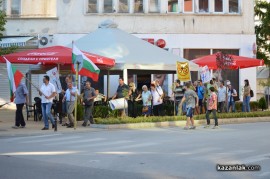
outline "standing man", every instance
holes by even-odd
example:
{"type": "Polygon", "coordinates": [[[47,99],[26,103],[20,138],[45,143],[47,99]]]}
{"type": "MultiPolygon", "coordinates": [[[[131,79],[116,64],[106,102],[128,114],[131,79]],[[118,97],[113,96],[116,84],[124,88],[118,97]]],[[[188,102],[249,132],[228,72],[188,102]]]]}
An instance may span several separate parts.
{"type": "Polygon", "coordinates": [[[226,87],[224,86],[224,82],[220,82],[220,87],[218,89],[218,104],[219,112],[222,113],[223,113],[225,103],[226,99],[226,87]]]}
{"type": "MultiPolygon", "coordinates": [[[[173,91],[175,102],[175,114],[178,115],[179,109],[180,108],[182,107],[179,105],[184,95],[185,91],[184,87],[181,85],[180,84],[180,80],[176,80],[176,86],[174,91],[173,91]]],[[[179,115],[181,115],[180,113],[179,115]]]]}
{"type": "Polygon", "coordinates": [[[264,90],[265,97],[267,105],[267,109],[269,105],[270,95],[270,86],[266,86],[264,90]]]}
{"type": "Polygon", "coordinates": [[[200,114],[204,113],[205,109],[204,111],[204,103],[205,93],[205,89],[203,85],[202,80],[198,80],[197,93],[199,101],[198,105],[199,103],[199,106],[200,114]]]}
{"type": "MultiPolygon", "coordinates": [[[[67,75],[65,79],[65,83],[63,85],[61,95],[64,96],[65,96],[66,91],[68,88],[68,83],[71,82],[72,84],[72,77],[71,75],[67,75]]],[[[66,100],[61,100],[63,101],[62,104],[62,111],[60,117],[60,124],[62,123],[62,119],[64,116],[64,119],[67,113],[67,105],[66,100]]],[[[69,125],[67,121],[67,118],[64,124],[61,125],[63,126],[67,126],[69,125]]]]}
{"type": "Polygon", "coordinates": [[[16,90],[14,95],[15,97],[16,111],[15,122],[15,126],[14,126],[11,128],[18,129],[19,127],[24,128],[26,124],[24,118],[22,111],[24,104],[26,103],[27,106],[28,102],[28,91],[25,84],[21,83],[20,83],[16,90]]]}
{"type": "Polygon", "coordinates": [[[231,111],[230,110],[230,106],[232,108],[232,112],[235,112],[235,102],[234,97],[237,97],[237,91],[234,89],[233,88],[231,84],[229,85],[228,86],[228,92],[226,93],[228,93],[227,97],[228,95],[228,99],[227,112],[231,111]]]}
{"type": "Polygon", "coordinates": [[[77,88],[72,86],[72,82],[68,82],[68,88],[65,93],[65,95],[63,99],[63,102],[67,101],[66,102],[67,113],[69,121],[69,125],[67,125],[67,128],[71,128],[74,127],[74,120],[73,111],[75,107],[76,93],[78,94],[78,92],[77,88]]]}
{"type": "MultiPolygon", "coordinates": [[[[119,98],[124,98],[124,97],[126,98],[128,96],[129,86],[125,84],[123,78],[120,77],[119,80],[119,85],[115,94],[112,98],[112,99],[119,98]]],[[[121,110],[121,116],[122,118],[125,114],[125,109],[121,110]]]]}
{"type": "Polygon", "coordinates": [[[186,126],[185,125],[184,130],[193,129],[197,128],[196,127],[194,124],[193,113],[195,106],[198,106],[198,104],[199,100],[197,95],[194,91],[190,89],[191,84],[187,82],[186,87],[187,88],[184,94],[184,96],[180,104],[181,106],[183,102],[186,102],[186,115],[187,119],[186,126]],[[191,120],[191,126],[189,129],[189,124],[191,120]],[[196,105],[195,104],[196,102],[196,105]]]}
{"type": "Polygon", "coordinates": [[[41,129],[43,130],[47,130],[49,129],[49,125],[48,118],[49,118],[52,124],[52,128],[56,127],[55,126],[54,120],[52,115],[51,113],[51,109],[53,101],[53,99],[56,95],[56,91],[54,85],[48,81],[50,81],[50,80],[49,76],[45,75],[43,79],[43,83],[39,91],[39,95],[41,96],[42,109],[42,113],[45,127],[41,129]]]}
{"type": "Polygon", "coordinates": [[[206,114],[207,126],[206,124],[205,128],[209,128],[210,126],[210,120],[209,116],[212,112],[215,120],[215,127],[214,125],[213,129],[217,129],[219,128],[218,123],[217,114],[216,116],[217,106],[217,96],[215,92],[215,88],[213,87],[211,87],[209,88],[210,92],[209,97],[207,102],[208,104],[208,108],[206,114]]]}
{"type": "Polygon", "coordinates": [[[84,109],[84,121],[82,125],[82,126],[86,127],[87,125],[88,119],[90,122],[90,124],[94,124],[93,115],[92,115],[94,103],[94,99],[96,96],[95,89],[91,87],[91,83],[88,81],[86,81],[85,86],[86,84],[83,94],[83,104],[85,108],[84,109]]]}

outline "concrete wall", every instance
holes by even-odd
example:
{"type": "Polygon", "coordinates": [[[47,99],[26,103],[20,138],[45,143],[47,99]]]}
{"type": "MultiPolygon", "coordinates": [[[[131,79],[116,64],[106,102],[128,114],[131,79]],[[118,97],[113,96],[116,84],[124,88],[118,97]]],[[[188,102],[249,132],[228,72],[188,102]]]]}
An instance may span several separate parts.
{"type": "MultiPolygon", "coordinates": [[[[83,0],[78,0],[74,1],[68,0],[35,0],[24,0],[22,6],[22,11],[24,18],[9,18],[6,27],[6,35],[17,35],[45,33],[54,34],[67,34],[88,33],[95,30],[100,22],[107,19],[111,19],[118,23],[120,28],[130,33],[155,33],[160,34],[164,33],[169,34],[173,33],[180,34],[254,34],[254,18],[253,1],[240,1],[241,6],[239,14],[229,14],[225,12],[221,14],[213,13],[167,13],[157,13],[127,14],[114,13],[108,14],[86,14],[87,1],[83,0]],[[31,17],[32,13],[37,13],[52,14],[52,16],[44,16],[43,18],[31,17]],[[45,8],[41,6],[43,4],[45,8]]],[[[162,9],[167,8],[166,3],[162,2],[162,9]]]]}

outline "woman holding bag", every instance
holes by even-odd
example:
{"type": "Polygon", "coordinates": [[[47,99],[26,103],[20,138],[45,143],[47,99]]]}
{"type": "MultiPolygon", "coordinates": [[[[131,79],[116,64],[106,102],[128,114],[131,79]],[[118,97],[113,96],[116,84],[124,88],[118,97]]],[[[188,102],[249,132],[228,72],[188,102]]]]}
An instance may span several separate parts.
{"type": "Polygon", "coordinates": [[[143,85],[142,88],[143,91],[142,92],[143,109],[142,114],[146,117],[151,115],[151,109],[152,101],[152,97],[151,93],[148,89],[146,85],[143,85]]]}

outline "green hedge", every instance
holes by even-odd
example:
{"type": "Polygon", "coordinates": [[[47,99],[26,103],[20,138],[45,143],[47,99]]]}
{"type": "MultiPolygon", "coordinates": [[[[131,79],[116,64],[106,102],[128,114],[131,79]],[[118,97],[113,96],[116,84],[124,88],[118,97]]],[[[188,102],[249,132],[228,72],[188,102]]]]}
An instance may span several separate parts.
{"type": "MultiPolygon", "coordinates": [[[[156,116],[152,116],[150,117],[142,117],[132,118],[128,117],[120,118],[121,117],[114,118],[95,118],[96,125],[97,124],[123,124],[132,123],[151,122],[156,122],[173,121],[186,120],[186,117],[184,116],[168,116],[160,117],[156,116]]],[[[251,112],[247,113],[243,112],[237,113],[218,113],[218,117],[219,119],[230,118],[238,118],[257,117],[263,117],[270,116],[270,111],[261,111],[257,112],[251,112]]],[[[205,119],[205,114],[201,114],[203,115],[198,115],[194,116],[194,119],[197,120],[201,119],[205,119]]]]}
{"type": "MultiPolygon", "coordinates": [[[[116,110],[112,111],[109,106],[94,106],[93,114],[94,118],[117,118],[119,115],[119,110],[116,110]]],[[[165,114],[167,117],[175,115],[174,114],[174,105],[172,104],[164,104],[164,108],[165,114]]],[[[80,104],[78,104],[78,121],[81,120],[83,120],[83,109],[84,107],[80,104]]],[[[259,102],[250,102],[251,110],[252,111],[256,111],[261,110],[259,106],[259,102]]],[[[247,113],[224,113],[222,114],[217,114],[220,116],[224,115],[229,116],[231,115],[234,116],[240,115],[241,116],[245,115],[247,113]]],[[[137,116],[142,116],[142,107],[144,107],[140,104],[137,104],[137,116]]],[[[236,102],[236,110],[237,112],[241,112],[242,110],[242,102],[236,102]]],[[[205,114],[195,117],[198,118],[204,118],[205,114]]],[[[137,120],[137,118],[133,120],[140,121],[139,117],[137,120]]],[[[156,120],[160,120],[160,116],[159,119],[153,119],[156,120]]],[[[248,113],[249,115],[252,113],[248,113]]],[[[117,123],[117,119],[115,119],[116,121],[117,123]]]]}

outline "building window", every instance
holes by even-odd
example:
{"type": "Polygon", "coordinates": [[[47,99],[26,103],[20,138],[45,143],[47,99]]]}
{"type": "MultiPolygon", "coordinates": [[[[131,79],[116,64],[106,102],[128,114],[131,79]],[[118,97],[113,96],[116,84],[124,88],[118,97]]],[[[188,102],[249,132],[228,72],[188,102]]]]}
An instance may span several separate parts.
{"type": "Polygon", "coordinates": [[[113,13],[114,11],[113,4],[113,0],[104,0],[104,11],[102,12],[107,13],[113,13]]]}
{"type": "Polygon", "coordinates": [[[178,7],[178,0],[168,0],[168,12],[179,12],[178,7]]]}
{"type": "MultiPolygon", "coordinates": [[[[229,80],[231,83],[234,89],[236,90],[238,95],[240,95],[239,90],[239,70],[223,70],[220,72],[216,70],[213,70],[213,72],[214,78],[215,76],[217,80],[222,81],[229,80]]],[[[213,49],[213,54],[218,52],[221,51],[221,52],[233,55],[239,55],[239,49],[213,49]]]]}
{"type": "Polygon", "coordinates": [[[204,13],[205,12],[209,12],[209,4],[208,0],[199,0],[199,12],[204,13]]]}
{"type": "Polygon", "coordinates": [[[215,0],[214,12],[223,12],[223,0],[215,0]]]}
{"type": "Polygon", "coordinates": [[[97,13],[97,0],[88,0],[88,13],[97,13]]]}
{"type": "Polygon", "coordinates": [[[134,13],[143,13],[144,12],[143,9],[143,0],[135,0],[134,3],[134,13]]]}
{"type": "Polygon", "coordinates": [[[229,13],[239,13],[239,0],[229,0],[229,13]]]}
{"type": "MultiPolygon", "coordinates": [[[[192,60],[203,56],[210,55],[210,49],[184,49],[184,58],[190,60],[192,60]]],[[[194,81],[198,79],[198,72],[192,71],[191,73],[191,77],[192,81],[194,81]]]]}
{"type": "Polygon", "coordinates": [[[118,12],[121,13],[128,13],[129,12],[129,8],[128,4],[129,0],[119,0],[119,8],[118,12]]]}
{"type": "Polygon", "coordinates": [[[193,12],[193,0],[184,0],[184,12],[193,12]]]}
{"type": "Polygon", "coordinates": [[[21,0],[11,0],[11,15],[14,16],[15,15],[16,16],[21,14],[21,0]]]}
{"type": "Polygon", "coordinates": [[[149,3],[149,12],[152,13],[158,13],[159,11],[159,2],[158,4],[159,0],[150,0],[149,3]]]}

